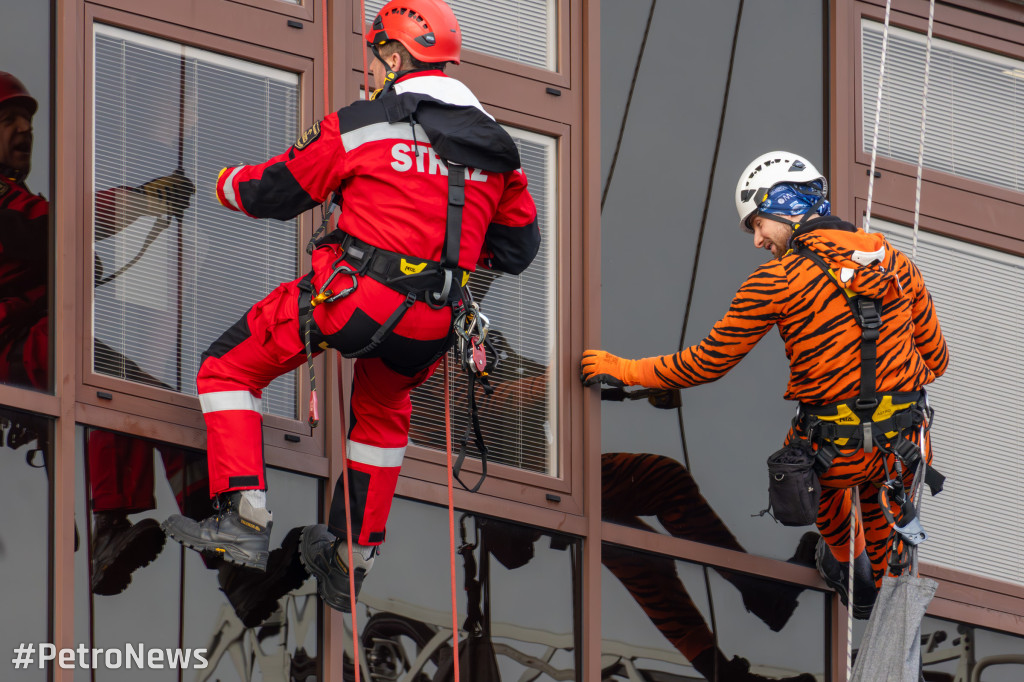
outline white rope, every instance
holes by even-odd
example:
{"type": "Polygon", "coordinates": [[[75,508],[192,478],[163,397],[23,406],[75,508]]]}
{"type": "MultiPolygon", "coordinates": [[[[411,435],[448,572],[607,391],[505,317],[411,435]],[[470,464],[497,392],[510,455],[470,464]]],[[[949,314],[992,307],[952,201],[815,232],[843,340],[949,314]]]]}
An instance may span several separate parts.
{"type": "Polygon", "coordinates": [[[867,203],[864,225],[865,232],[870,232],[870,221],[877,154],[877,149],[882,101],[885,65],[889,32],[891,7],[891,0],[887,0],[885,10],[884,24],[882,44],[879,67],[878,82],[870,167],[869,176],[869,183],[867,203]]]}
{"type": "Polygon", "coordinates": [[[935,4],[935,0],[930,0],[926,47],[922,100],[919,150],[917,168],[913,230],[912,261],[916,259],[920,213],[920,206],[926,127],[927,102],[930,68],[935,4]]]}

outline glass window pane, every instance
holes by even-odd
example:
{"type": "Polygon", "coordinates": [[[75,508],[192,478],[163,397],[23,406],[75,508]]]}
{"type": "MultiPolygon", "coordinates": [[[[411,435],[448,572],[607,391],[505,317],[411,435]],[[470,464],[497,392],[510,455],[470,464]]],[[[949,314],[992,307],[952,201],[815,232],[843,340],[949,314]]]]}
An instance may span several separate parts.
{"type": "MultiPolygon", "coordinates": [[[[526,65],[552,70],[557,69],[557,0],[489,0],[485,3],[475,0],[446,0],[456,15],[462,32],[463,48],[473,50],[526,65]]],[[[387,0],[365,0],[366,23],[372,22],[387,0]]]]}
{"type": "MultiPolygon", "coordinates": [[[[7,408],[0,408],[0,537],[0,584],[4,585],[3,599],[8,615],[0,619],[0,650],[10,653],[22,643],[50,642],[48,608],[51,510],[52,419],[7,408]]],[[[17,670],[15,677],[31,681],[47,680],[46,671],[38,668],[38,657],[35,667],[17,670]]],[[[4,670],[12,670],[4,664],[4,670]]]]}
{"type": "MultiPolygon", "coordinates": [[[[499,680],[580,680],[577,661],[580,634],[575,628],[579,605],[580,539],[474,514],[456,512],[458,554],[456,562],[460,650],[471,639],[476,663],[470,664],[465,651],[460,656],[461,679],[499,680]]],[[[451,668],[451,602],[447,510],[396,497],[391,514],[387,541],[360,591],[359,629],[370,670],[363,670],[363,679],[451,679],[438,671],[451,668]],[[421,662],[416,658],[427,650],[421,662]]]]}
{"type": "MultiPolygon", "coordinates": [[[[939,38],[933,38],[928,84],[924,163],[925,167],[1017,191],[1024,190],[1024,154],[1019,127],[1024,118],[1024,61],[984,51],[939,38]]],[[[878,137],[878,154],[916,165],[919,151],[926,50],[926,35],[890,26],[887,49],[878,137]]],[[[870,154],[873,142],[884,24],[863,18],[861,26],[862,52],[862,149],[870,154]]]]}
{"type": "MultiPolygon", "coordinates": [[[[94,364],[97,372],[195,396],[195,378],[202,352],[267,291],[297,276],[298,221],[256,220],[218,205],[213,184],[221,168],[228,164],[261,162],[287,148],[297,135],[298,75],[99,24],[95,28],[95,251],[94,364]]],[[[275,380],[264,392],[264,412],[289,417],[297,416],[294,372],[275,380]]]]}
{"type": "Polygon", "coordinates": [[[711,568],[607,544],[602,547],[602,559],[605,569],[602,581],[602,669],[605,680],[663,679],[667,680],[716,679],[723,680],[786,680],[790,682],[812,682],[825,674],[826,632],[823,627],[825,599],[821,592],[711,568]]]}
{"type": "MultiPolygon", "coordinates": [[[[318,519],[319,480],[271,468],[266,472],[275,516],[268,569],[265,573],[242,568],[192,551],[166,539],[158,523],[178,512],[197,519],[211,515],[205,454],[176,446],[102,430],[80,427],[76,482],[81,494],[77,515],[84,550],[76,554],[76,640],[91,648],[121,649],[121,663],[115,667],[104,659],[93,680],[139,680],[138,669],[129,669],[125,645],[190,650],[203,656],[207,667],[193,657],[184,678],[247,682],[262,679],[316,680],[320,678],[320,639],[315,581],[309,578],[298,559],[297,544],[301,527],[318,519]]],[[[179,680],[179,670],[170,666],[163,670],[146,670],[146,680],[179,680]]],[[[90,680],[90,670],[78,670],[74,679],[90,680]]]]}
{"type": "MultiPolygon", "coordinates": [[[[1024,379],[1024,348],[1020,343],[1024,314],[1019,302],[1024,294],[1024,258],[920,230],[915,261],[932,295],[950,351],[950,362],[945,374],[927,388],[935,416],[930,435],[936,469],[948,476],[943,492],[937,496],[923,496],[922,519],[930,538],[921,547],[922,560],[968,572],[1017,583],[1024,582],[1024,563],[1021,559],[1024,542],[1024,527],[1017,523],[1007,524],[996,537],[990,531],[991,518],[1000,518],[1007,509],[1017,508],[1024,489],[1024,462],[1019,455],[1024,447],[1024,427],[1013,421],[1004,431],[1001,447],[991,449],[986,456],[987,466],[979,469],[972,465],[975,443],[988,437],[987,418],[992,404],[1020,404],[1020,387],[1024,379]],[[985,353],[963,352],[972,348],[985,348],[985,353]]],[[[894,247],[909,255],[913,252],[913,229],[872,217],[872,228],[884,233],[894,247]]]]}
{"type": "MultiPolygon", "coordinates": [[[[602,159],[605,196],[601,224],[601,348],[624,358],[639,358],[671,353],[702,340],[727,310],[745,279],[771,257],[738,227],[733,193],[740,173],[755,156],[776,148],[800,154],[820,167],[826,158],[827,116],[821,96],[807,97],[799,107],[764,107],[778,95],[777,82],[764,74],[789,72],[799,63],[803,83],[828,84],[827,3],[817,0],[702,1],[693,3],[605,0],[601,4],[601,91],[602,159]],[[725,119],[721,120],[724,86],[730,75],[730,50],[740,7],[742,11],[725,119]],[[626,115],[629,94],[651,7],[653,14],[635,84],[634,98],[626,115]],[[674,77],[664,78],[664,63],[679,65],[682,70],[674,77]],[[778,41],[773,35],[801,35],[799,41],[778,41]]],[[[622,400],[621,392],[605,391],[601,412],[602,452],[652,453],[676,460],[691,476],[691,495],[698,495],[746,552],[785,560],[791,557],[805,529],[784,527],[757,513],[768,505],[766,459],[781,446],[795,406],[782,399],[788,376],[785,348],[776,330],[770,330],[744,359],[718,381],[686,389],[678,396],[662,393],[639,400],[622,400]]]]}
{"type": "Polygon", "coordinates": [[[26,3],[15,0],[0,0],[0,11],[4,17],[4,27],[0,32],[0,203],[0,383],[51,392],[50,316],[52,271],[52,237],[49,200],[50,190],[50,37],[51,3],[47,1],[26,3]]]}
{"type": "MultiPolygon", "coordinates": [[[[519,277],[479,269],[470,277],[469,290],[491,322],[490,337],[499,361],[489,380],[495,390],[488,398],[479,390],[478,403],[481,425],[491,462],[557,477],[560,469],[556,439],[558,425],[555,351],[557,214],[555,177],[557,162],[556,138],[508,127],[521,153],[522,166],[538,211],[538,223],[542,236],[540,251],[531,265],[519,277]]],[[[414,407],[410,437],[412,444],[444,449],[443,372],[438,372],[413,394],[414,407]]],[[[447,387],[454,397],[451,412],[454,449],[469,425],[465,400],[465,375],[452,370],[447,387]]],[[[458,366],[452,353],[449,366],[458,366]]],[[[470,455],[477,455],[474,446],[469,446],[470,455]]]]}
{"type": "Polygon", "coordinates": [[[1024,678],[1024,638],[966,624],[925,616],[922,626],[922,653],[923,669],[926,679],[939,681],[950,680],[980,680],[986,682],[1018,682],[1024,678]]]}

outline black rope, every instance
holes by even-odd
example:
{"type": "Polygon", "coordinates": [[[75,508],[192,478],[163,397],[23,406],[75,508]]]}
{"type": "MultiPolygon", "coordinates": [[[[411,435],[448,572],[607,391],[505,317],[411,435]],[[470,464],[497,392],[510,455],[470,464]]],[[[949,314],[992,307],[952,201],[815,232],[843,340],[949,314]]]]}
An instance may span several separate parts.
{"type": "MultiPolygon", "coordinates": [[[[681,352],[684,347],[685,338],[692,302],[703,239],[707,221],[726,115],[740,27],[745,0],[739,0],[730,53],[727,75],[713,157],[694,257],[678,348],[681,352]]],[[[719,678],[718,661],[718,637],[713,598],[708,567],[704,565],[703,570],[711,620],[711,627],[715,648],[714,665],[712,679],[717,682],[719,678]]],[[[683,455],[686,468],[692,474],[685,432],[682,403],[676,407],[683,455]]]]}
{"type": "Polygon", "coordinates": [[[617,138],[615,149],[610,166],[609,172],[601,198],[601,210],[603,211],[615,169],[628,117],[638,75],[645,51],[648,37],[657,1],[652,0],[637,60],[635,65],[626,103],[617,138]]]}
{"type": "MultiPolygon", "coordinates": [[[[726,81],[717,134],[707,189],[693,262],[689,287],[678,348],[680,352],[684,349],[685,338],[693,297],[702,244],[708,216],[727,110],[739,33],[744,5],[744,0],[739,0],[731,48],[726,81]]],[[[678,419],[684,459],[687,469],[692,472],[689,459],[684,427],[682,405],[677,406],[678,419]]]]}

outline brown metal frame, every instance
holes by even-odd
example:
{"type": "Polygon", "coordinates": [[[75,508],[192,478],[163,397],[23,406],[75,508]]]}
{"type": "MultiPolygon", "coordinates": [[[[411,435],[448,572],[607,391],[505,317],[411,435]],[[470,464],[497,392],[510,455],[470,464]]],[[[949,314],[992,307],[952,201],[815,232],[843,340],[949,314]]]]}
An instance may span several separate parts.
{"type": "MultiPolygon", "coordinates": [[[[883,22],[885,0],[830,0],[835,20],[830,29],[834,44],[830,53],[834,85],[829,96],[832,115],[830,139],[834,206],[836,215],[861,216],[866,211],[870,154],[861,151],[862,117],[860,27],[861,17],[883,22]]],[[[920,229],[1017,255],[1024,255],[1024,193],[1016,192],[924,168],[922,187],[920,229]]],[[[1024,586],[923,563],[920,574],[937,579],[941,584],[928,614],[1013,634],[1024,635],[1024,586]]],[[[956,0],[942,3],[936,8],[934,36],[1024,60],[1024,7],[999,0],[956,0]]],[[[871,215],[902,224],[913,224],[916,166],[878,156],[871,215]]],[[[927,30],[928,0],[894,0],[889,23],[922,33],[927,30]]],[[[838,636],[845,637],[845,617],[833,623],[834,643],[839,646],[838,636]]],[[[832,674],[843,679],[838,660],[832,674]]]]}

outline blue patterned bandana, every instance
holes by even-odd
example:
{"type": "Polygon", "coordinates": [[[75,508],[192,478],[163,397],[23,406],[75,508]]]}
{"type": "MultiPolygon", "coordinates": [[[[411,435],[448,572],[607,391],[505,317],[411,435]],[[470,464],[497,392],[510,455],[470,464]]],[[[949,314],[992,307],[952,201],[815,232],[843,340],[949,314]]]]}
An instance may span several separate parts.
{"type": "MultiPolygon", "coordinates": [[[[768,198],[757,207],[760,212],[784,216],[803,215],[817,204],[820,197],[812,192],[816,191],[820,193],[822,188],[820,180],[807,184],[779,184],[769,189],[768,198]]],[[[817,208],[816,213],[821,216],[830,215],[830,203],[826,200],[817,208]]]]}

